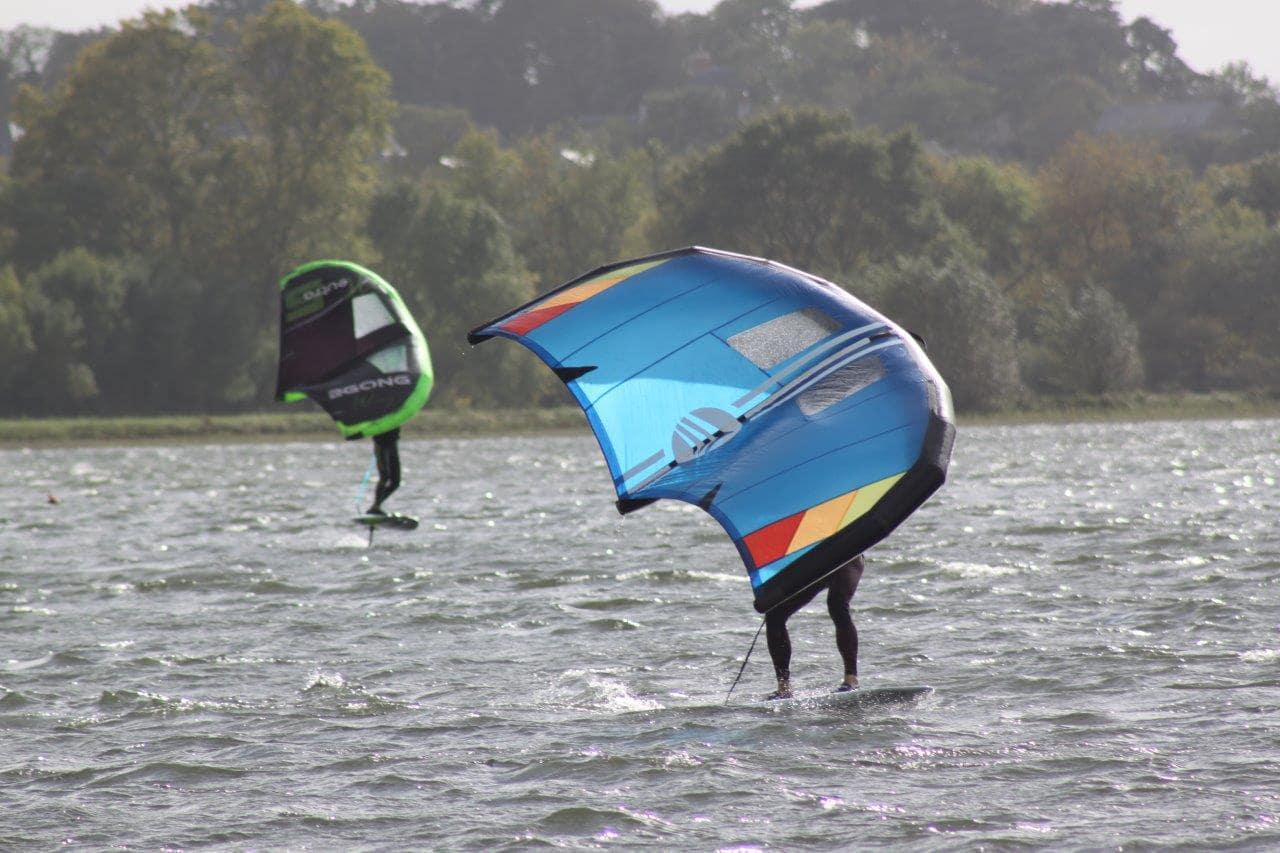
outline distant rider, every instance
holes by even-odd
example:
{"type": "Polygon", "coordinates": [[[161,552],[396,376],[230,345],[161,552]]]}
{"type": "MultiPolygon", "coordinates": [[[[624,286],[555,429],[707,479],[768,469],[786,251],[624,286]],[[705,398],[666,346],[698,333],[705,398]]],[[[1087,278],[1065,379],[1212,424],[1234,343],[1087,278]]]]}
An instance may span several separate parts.
{"type": "Polygon", "coordinates": [[[777,680],[777,691],[765,698],[772,700],[789,698],[793,695],[790,680],[791,645],[786,623],[791,616],[811,601],[824,586],[827,590],[827,605],[829,614],[835,626],[836,644],[843,661],[844,679],[835,692],[846,692],[858,688],[857,666],[858,638],[849,607],[864,570],[864,558],[859,555],[822,580],[766,613],[766,629],[768,645],[777,680]]]}
{"type": "Polygon", "coordinates": [[[398,446],[400,431],[398,427],[373,436],[374,451],[379,476],[373,505],[369,508],[368,513],[384,515],[381,505],[400,486],[400,464],[398,446]]]}

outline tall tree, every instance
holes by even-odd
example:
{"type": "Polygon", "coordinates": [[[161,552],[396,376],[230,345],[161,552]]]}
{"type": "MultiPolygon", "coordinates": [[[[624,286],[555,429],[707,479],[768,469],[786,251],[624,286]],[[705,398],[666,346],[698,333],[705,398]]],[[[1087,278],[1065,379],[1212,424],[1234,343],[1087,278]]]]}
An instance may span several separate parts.
{"type": "Polygon", "coordinates": [[[248,22],[238,53],[239,84],[244,96],[248,132],[238,162],[248,176],[257,205],[251,210],[254,233],[251,238],[264,269],[277,269],[324,248],[334,249],[349,243],[363,221],[375,178],[374,161],[386,146],[392,109],[387,75],[373,62],[363,42],[351,29],[335,21],[322,21],[286,0],[274,0],[262,15],[248,22]]]}
{"type": "Polygon", "coordinates": [[[273,281],[290,266],[320,254],[354,255],[374,178],[373,161],[387,138],[386,76],[371,61],[358,37],[342,24],[322,21],[285,0],[275,0],[262,15],[247,22],[238,41],[217,46],[208,20],[198,12],[150,14],[86,49],[64,83],[48,94],[26,87],[17,108],[26,133],[15,150],[13,187],[5,194],[8,217],[16,233],[14,256],[20,272],[38,267],[73,247],[82,246],[96,256],[140,258],[149,268],[127,303],[147,323],[132,330],[138,341],[183,341],[173,352],[155,352],[148,381],[162,383],[169,406],[220,406],[259,398],[269,386],[271,335],[276,310],[273,281]]]}
{"type": "Polygon", "coordinates": [[[663,25],[657,5],[653,0],[540,0],[536,3],[508,1],[499,7],[492,21],[494,59],[501,64],[507,93],[511,96],[507,125],[536,130],[550,123],[579,116],[633,115],[644,93],[654,88],[668,88],[680,79],[680,62],[675,43],[663,25]]]}
{"type": "Polygon", "coordinates": [[[1026,245],[1038,202],[1037,189],[1031,177],[1017,164],[997,164],[987,158],[946,160],[936,165],[936,190],[947,217],[966,230],[973,241],[981,250],[985,268],[999,279],[1007,281],[1021,274],[1028,262],[1026,245]]]}
{"type": "Polygon", "coordinates": [[[11,384],[30,370],[30,360],[35,350],[29,315],[29,298],[12,266],[0,267],[0,391],[12,400],[16,395],[11,392],[11,384]]]}
{"type": "Polygon", "coordinates": [[[905,134],[889,138],[853,134],[846,119],[810,110],[784,111],[749,124],[722,145],[678,167],[661,186],[656,203],[662,214],[654,222],[649,241],[657,245],[700,243],[763,255],[835,275],[902,253],[916,253],[942,229],[942,216],[928,194],[921,147],[915,137],[905,134]]]}
{"type": "Polygon", "coordinates": [[[1166,160],[1152,144],[1113,137],[1096,138],[1081,135],[1073,139],[1038,175],[1043,202],[1036,230],[1037,250],[1065,282],[1095,282],[1110,289],[1137,319],[1152,305],[1177,260],[1189,225],[1202,211],[1192,175],[1166,160]]]}
{"type": "Polygon", "coordinates": [[[549,386],[526,352],[517,348],[496,348],[491,352],[473,350],[465,343],[467,331],[478,323],[528,299],[533,294],[530,278],[519,262],[502,219],[485,202],[460,198],[441,187],[427,192],[413,184],[399,183],[381,193],[373,206],[369,229],[383,262],[379,270],[396,285],[430,340],[439,388],[444,399],[456,405],[527,405],[538,402],[549,386]]]}
{"type": "Polygon", "coordinates": [[[1042,312],[1037,325],[1036,344],[1042,356],[1033,366],[1035,377],[1046,390],[1059,393],[1104,394],[1131,390],[1139,386],[1143,378],[1143,367],[1138,345],[1138,329],[1121,304],[1104,289],[1086,284],[1077,290],[1073,297],[1042,312]]]}
{"type": "Polygon", "coordinates": [[[234,94],[230,75],[217,51],[175,13],[151,13],[85,50],[64,82],[49,96],[30,86],[23,89],[17,107],[17,119],[26,132],[16,147],[12,170],[20,202],[12,211],[18,236],[16,260],[27,267],[48,259],[63,250],[80,245],[99,253],[183,254],[205,240],[197,222],[218,182],[228,147],[227,129],[235,125],[234,94]]]}
{"type": "Polygon", "coordinates": [[[877,308],[923,338],[930,355],[950,387],[957,408],[964,410],[997,408],[1015,402],[1022,389],[1016,349],[1016,330],[1009,302],[987,274],[954,252],[937,264],[923,257],[902,258],[872,267],[856,281],[864,296],[877,308]]]}

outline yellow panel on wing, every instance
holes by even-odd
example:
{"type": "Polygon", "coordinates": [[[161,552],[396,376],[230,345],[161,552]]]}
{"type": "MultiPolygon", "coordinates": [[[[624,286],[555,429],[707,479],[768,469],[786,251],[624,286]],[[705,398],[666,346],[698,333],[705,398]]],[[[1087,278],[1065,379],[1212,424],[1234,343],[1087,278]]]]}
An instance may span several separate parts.
{"type": "Polygon", "coordinates": [[[804,515],[787,549],[787,553],[791,553],[830,536],[842,526],[841,521],[857,495],[857,491],[851,491],[807,510],[804,515]]]}
{"type": "Polygon", "coordinates": [[[870,510],[884,495],[889,489],[901,479],[905,472],[904,472],[864,486],[855,493],[855,497],[845,513],[839,525],[840,530],[870,510]]]}
{"type": "Polygon", "coordinates": [[[666,259],[638,264],[614,270],[565,290],[538,304],[536,308],[540,310],[567,304],[576,304],[591,298],[625,280],[667,262],[666,259]]]}

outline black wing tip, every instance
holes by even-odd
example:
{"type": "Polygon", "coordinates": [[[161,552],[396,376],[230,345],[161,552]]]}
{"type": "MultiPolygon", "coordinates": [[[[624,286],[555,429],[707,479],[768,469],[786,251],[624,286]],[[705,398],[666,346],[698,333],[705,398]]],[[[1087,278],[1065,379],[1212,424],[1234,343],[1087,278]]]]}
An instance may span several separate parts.
{"type": "Polygon", "coordinates": [[[491,324],[487,324],[475,328],[468,332],[467,336],[467,340],[470,345],[476,345],[493,337],[493,333],[487,333],[483,330],[488,329],[491,324]]]}
{"type": "Polygon", "coordinates": [[[553,368],[553,371],[560,380],[566,384],[597,369],[597,365],[589,366],[566,367],[562,366],[553,368]]]}
{"type": "Polygon", "coordinates": [[[614,503],[619,513],[624,516],[632,512],[636,511],[656,502],[655,498],[642,499],[626,498],[620,498],[614,503]]]}

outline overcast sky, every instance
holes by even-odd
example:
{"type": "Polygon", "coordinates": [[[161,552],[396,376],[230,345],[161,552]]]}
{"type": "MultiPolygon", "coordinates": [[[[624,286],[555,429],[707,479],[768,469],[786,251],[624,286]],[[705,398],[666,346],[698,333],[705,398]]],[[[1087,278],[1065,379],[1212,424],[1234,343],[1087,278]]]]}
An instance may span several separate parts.
{"type": "MultiPolygon", "coordinates": [[[[1228,62],[1244,59],[1274,83],[1280,83],[1280,52],[1275,45],[1280,28],[1280,0],[1121,0],[1119,6],[1126,21],[1145,15],[1172,30],[1183,57],[1195,70],[1203,71],[1215,70],[1228,62]]],[[[136,16],[148,8],[180,7],[187,4],[173,0],[0,0],[0,29],[9,29],[24,23],[66,30],[84,29],[115,23],[122,18],[136,16]]],[[[705,12],[715,5],[716,0],[658,0],[668,12],[692,11],[705,12]]],[[[813,5],[811,0],[798,5],[813,5]]]]}

